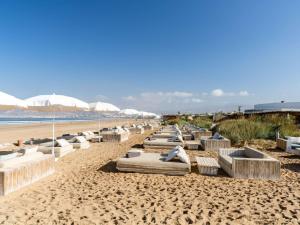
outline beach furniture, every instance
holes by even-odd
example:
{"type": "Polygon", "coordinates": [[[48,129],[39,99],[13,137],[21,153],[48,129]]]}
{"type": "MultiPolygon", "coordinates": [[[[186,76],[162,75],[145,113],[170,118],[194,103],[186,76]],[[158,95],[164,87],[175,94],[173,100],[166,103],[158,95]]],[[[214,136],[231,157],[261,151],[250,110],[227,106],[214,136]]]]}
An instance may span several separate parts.
{"type": "Polygon", "coordinates": [[[139,125],[137,126],[132,126],[128,128],[127,128],[130,132],[132,134],[143,134],[144,132],[144,127],[139,125]]]}
{"type": "Polygon", "coordinates": [[[300,137],[293,137],[287,136],[286,139],[281,138],[277,138],[277,147],[283,150],[284,150],[289,153],[297,155],[300,155],[300,137]]]}
{"type": "Polygon", "coordinates": [[[54,173],[54,157],[51,155],[46,155],[40,152],[37,152],[37,147],[23,149],[18,152],[0,152],[0,195],[5,195],[26,186],[47,176],[54,173]]]}
{"type": "Polygon", "coordinates": [[[154,128],[152,124],[147,124],[143,126],[144,130],[147,131],[153,130],[154,128]]]}
{"type": "Polygon", "coordinates": [[[193,139],[195,140],[199,140],[203,137],[210,137],[212,136],[212,132],[208,130],[203,128],[198,128],[200,129],[192,130],[191,133],[193,135],[193,139]]]}
{"type": "Polygon", "coordinates": [[[91,143],[101,142],[102,140],[102,136],[101,136],[97,133],[95,133],[91,131],[86,131],[78,133],[78,136],[82,136],[88,141],[93,142],[91,143]]]}
{"type": "Polygon", "coordinates": [[[78,149],[88,149],[90,147],[90,143],[82,136],[76,136],[71,139],[67,141],[73,146],[73,148],[78,149]]]}
{"type": "Polygon", "coordinates": [[[184,143],[181,137],[179,136],[175,136],[171,138],[157,138],[149,137],[144,140],[143,145],[145,149],[171,149],[174,147],[178,146],[178,145],[183,147],[184,145],[184,143]]]}
{"type": "Polygon", "coordinates": [[[271,157],[264,153],[253,148],[247,147],[238,149],[228,148],[223,149],[223,148],[219,150],[218,158],[218,162],[224,171],[232,177],[236,178],[255,179],[267,179],[274,180],[280,178],[280,162],[276,159],[271,157]]]}
{"type": "Polygon", "coordinates": [[[228,139],[220,135],[216,134],[214,136],[210,137],[201,137],[200,142],[201,148],[204,150],[208,150],[217,151],[221,148],[230,148],[231,146],[231,141],[228,139]]]}
{"type": "Polygon", "coordinates": [[[134,148],[132,149],[131,149],[127,152],[126,157],[128,158],[137,157],[141,155],[141,153],[145,152],[141,149],[134,148]]]}
{"type": "Polygon", "coordinates": [[[198,140],[187,140],[189,141],[184,141],[184,147],[189,150],[199,150],[200,148],[200,141],[198,140]]]}
{"type": "Polygon", "coordinates": [[[193,139],[193,135],[192,134],[184,133],[182,134],[183,140],[188,141],[194,140],[193,139]]]}
{"type": "Polygon", "coordinates": [[[130,132],[127,131],[119,127],[112,129],[108,129],[102,130],[100,134],[102,137],[102,141],[105,142],[120,142],[127,141],[129,138],[130,132]]]}
{"type": "Polygon", "coordinates": [[[156,132],[151,136],[154,138],[172,138],[178,135],[178,133],[176,132],[156,132]]]}
{"type": "Polygon", "coordinates": [[[218,170],[220,167],[219,163],[215,160],[217,159],[206,157],[196,157],[197,166],[200,174],[209,175],[217,175],[218,171],[218,170]]]}
{"type": "MultiPolygon", "coordinates": [[[[74,151],[75,150],[71,144],[66,140],[62,139],[59,139],[54,141],[54,154],[56,158],[59,158],[64,156],[74,151]]],[[[52,154],[52,151],[53,143],[51,140],[50,142],[42,143],[38,146],[38,151],[43,153],[46,154],[52,154]]]]}
{"type": "Polygon", "coordinates": [[[147,173],[154,174],[177,175],[185,175],[191,172],[191,165],[188,156],[186,155],[188,161],[184,162],[178,157],[176,155],[167,162],[168,154],[152,153],[147,153],[141,152],[139,156],[129,158],[125,156],[117,160],[117,169],[120,171],[126,172],[147,173]]]}

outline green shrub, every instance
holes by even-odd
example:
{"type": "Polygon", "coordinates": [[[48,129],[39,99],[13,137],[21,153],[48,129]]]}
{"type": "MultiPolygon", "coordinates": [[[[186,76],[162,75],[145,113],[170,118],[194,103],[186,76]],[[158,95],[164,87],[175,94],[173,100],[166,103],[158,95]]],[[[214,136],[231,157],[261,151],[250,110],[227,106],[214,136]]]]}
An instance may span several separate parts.
{"type": "Polygon", "coordinates": [[[208,117],[196,117],[198,118],[194,118],[194,120],[190,122],[190,123],[199,127],[204,128],[210,129],[210,128],[212,124],[212,119],[211,119],[208,117]]]}
{"type": "Polygon", "coordinates": [[[252,117],[248,119],[229,120],[221,122],[218,127],[220,133],[231,140],[233,144],[240,144],[246,141],[250,141],[256,139],[275,139],[276,135],[276,131],[279,129],[281,136],[300,136],[300,131],[295,124],[294,118],[288,118],[280,116],[275,116],[273,115],[269,117],[267,116],[252,117]]]}

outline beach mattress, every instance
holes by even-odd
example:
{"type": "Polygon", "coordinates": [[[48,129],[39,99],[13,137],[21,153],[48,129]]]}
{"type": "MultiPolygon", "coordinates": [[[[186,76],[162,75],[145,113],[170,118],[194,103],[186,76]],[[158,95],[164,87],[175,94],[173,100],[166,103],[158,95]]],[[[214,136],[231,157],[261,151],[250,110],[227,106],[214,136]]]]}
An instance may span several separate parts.
{"type": "Polygon", "coordinates": [[[158,153],[141,153],[141,155],[137,157],[127,158],[120,158],[117,162],[117,169],[120,171],[127,172],[148,173],[155,174],[178,175],[184,175],[191,172],[191,165],[189,164],[178,161],[165,161],[166,155],[158,153]]]}
{"type": "Polygon", "coordinates": [[[156,149],[170,149],[177,146],[184,146],[184,143],[179,141],[172,141],[167,138],[156,138],[149,140],[150,139],[145,139],[143,145],[145,149],[149,148],[156,149]]]}
{"type": "Polygon", "coordinates": [[[5,195],[12,192],[17,190],[23,187],[31,184],[36,181],[53,173],[54,173],[54,157],[51,155],[46,155],[39,152],[26,155],[7,160],[1,162],[0,175],[0,195],[5,195]]]}

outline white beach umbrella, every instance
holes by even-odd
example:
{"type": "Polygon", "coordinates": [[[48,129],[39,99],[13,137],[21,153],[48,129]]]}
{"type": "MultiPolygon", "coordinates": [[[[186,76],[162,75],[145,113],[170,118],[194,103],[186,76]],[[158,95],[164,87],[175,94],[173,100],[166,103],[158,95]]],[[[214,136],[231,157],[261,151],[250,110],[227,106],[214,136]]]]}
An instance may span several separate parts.
{"type": "Polygon", "coordinates": [[[89,104],[90,110],[93,111],[98,112],[99,118],[98,117],[98,122],[99,132],[100,130],[100,113],[109,113],[118,112],[121,110],[118,107],[112,104],[103,102],[94,102],[89,104]]]}
{"type": "Polygon", "coordinates": [[[27,108],[27,103],[24,101],[13,96],[0,91],[0,110],[7,110],[18,109],[22,109],[27,108]]]}
{"type": "Polygon", "coordinates": [[[85,111],[89,110],[89,104],[78,99],[72,97],[61,95],[57,95],[53,94],[51,95],[41,95],[29,98],[25,100],[28,106],[28,108],[37,111],[52,112],[53,114],[52,127],[52,137],[53,143],[52,154],[54,154],[54,149],[55,129],[55,112],[60,111],[78,111],[85,110],[85,111]]]}
{"type": "Polygon", "coordinates": [[[118,113],[123,114],[129,116],[137,116],[141,115],[140,111],[133,109],[124,109],[122,110],[118,113]]]}

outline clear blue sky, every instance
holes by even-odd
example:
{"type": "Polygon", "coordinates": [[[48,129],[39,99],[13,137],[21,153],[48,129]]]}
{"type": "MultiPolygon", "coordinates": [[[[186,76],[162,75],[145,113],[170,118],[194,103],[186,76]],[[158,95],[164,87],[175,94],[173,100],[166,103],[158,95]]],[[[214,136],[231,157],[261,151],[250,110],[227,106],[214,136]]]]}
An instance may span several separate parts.
{"type": "Polygon", "coordinates": [[[300,101],[300,1],[278,1],[274,0],[252,1],[209,1],[145,0],[93,1],[39,0],[17,1],[0,1],[0,90],[7,92],[21,98],[25,98],[40,94],[54,93],[74,96],[86,101],[103,100],[114,103],[122,107],[131,107],[158,112],[175,111],[207,111],[233,108],[240,104],[247,108],[255,103],[284,100],[291,101],[300,101]]]}

